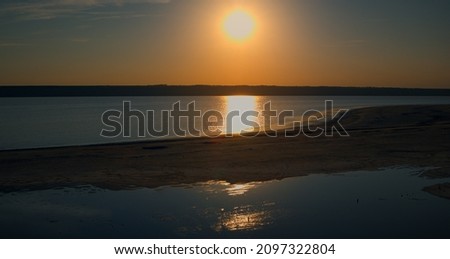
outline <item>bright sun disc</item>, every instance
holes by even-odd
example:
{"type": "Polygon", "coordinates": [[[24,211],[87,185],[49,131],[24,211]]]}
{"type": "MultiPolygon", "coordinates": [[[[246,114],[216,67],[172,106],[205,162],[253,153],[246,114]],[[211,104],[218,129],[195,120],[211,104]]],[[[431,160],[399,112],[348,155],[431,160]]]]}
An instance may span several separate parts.
{"type": "Polygon", "coordinates": [[[236,10],[229,14],[225,19],[223,25],[224,30],[229,37],[234,40],[240,41],[248,39],[254,31],[255,27],[255,23],[253,18],[246,12],[242,10],[236,10]]]}

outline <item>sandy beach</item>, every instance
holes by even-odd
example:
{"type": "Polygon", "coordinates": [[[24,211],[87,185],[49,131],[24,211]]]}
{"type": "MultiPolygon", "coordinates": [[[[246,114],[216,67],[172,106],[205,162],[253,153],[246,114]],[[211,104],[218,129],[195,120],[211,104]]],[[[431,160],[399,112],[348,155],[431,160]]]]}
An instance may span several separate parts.
{"type": "MultiPolygon", "coordinates": [[[[161,186],[187,184],[212,180],[221,180],[233,183],[273,180],[319,173],[326,174],[359,170],[372,170],[392,166],[412,166],[433,168],[424,173],[424,177],[442,178],[450,175],[450,105],[424,105],[420,106],[370,107],[351,110],[341,121],[351,137],[328,137],[308,138],[302,135],[297,137],[269,137],[262,135],[251,138],[242,137],[224,138],[204,138],[118,144],[20,150],[0,152],[0,191],[7,192],[91,185],[112,190],[140,188],[153,188],[161,186]]],[[[448,198],[450,184],[424,188],[430,193],[448,198]]]]}

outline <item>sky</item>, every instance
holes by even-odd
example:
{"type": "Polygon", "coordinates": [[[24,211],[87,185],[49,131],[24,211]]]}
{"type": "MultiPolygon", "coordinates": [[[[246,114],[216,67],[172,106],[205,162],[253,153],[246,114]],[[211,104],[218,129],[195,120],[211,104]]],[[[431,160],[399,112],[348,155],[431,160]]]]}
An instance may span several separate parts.
{"type": "Polygon", "coordinates": [[[37,1],[1,0],[0,8],[0,85],[95,85],[162,84],[187,85],[191,84],[317,86],[321,85],[338,86],[385,86],[450,88],[450,1],[446,0],[164,0],[44,0],[37,1]],[[244,11],[255,22],[251,34],[244,40],[234,40],[224,29],[224,21],[236,10],[244,11]]]}

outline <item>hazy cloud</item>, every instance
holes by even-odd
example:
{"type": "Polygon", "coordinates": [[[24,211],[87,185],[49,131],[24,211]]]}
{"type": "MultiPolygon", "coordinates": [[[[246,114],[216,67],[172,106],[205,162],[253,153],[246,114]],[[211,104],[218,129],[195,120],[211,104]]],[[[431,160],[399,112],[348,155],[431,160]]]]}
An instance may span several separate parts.
{"type": "Polygon", "coordinates": [[[70,42],[79,43],[86,43],[90,41],[90,39],[86,38],[73,38],[69,39],[70,42]]]}
{"type": "Polygon", "coordinates": [[[29,44],[22,43],[12,42],[0,42],[0,48],[13,47],[18,47],[29,46],[29,44]]]}
{"type": "Polygon", "coordinates": [[[338,48],[346,48],[361,47],[367,45],[369,42],[367,40],[359,39],[355,39],[353,40],[346,40],[331,42],[324,43],[323,46],[327,47],[338,48]]]}
{"type": "Polygon", "coordinates": [[[108,6],[121,6],[129,4],[165,4],[170,2],[170,0],[44,0],[42,1],[18,1],[0,4],[0,15],[13,15],[24,20],[38,20],[51,19],[79,14],[81,12],[85,12],[95,8],[98,8],[108,6]]]}

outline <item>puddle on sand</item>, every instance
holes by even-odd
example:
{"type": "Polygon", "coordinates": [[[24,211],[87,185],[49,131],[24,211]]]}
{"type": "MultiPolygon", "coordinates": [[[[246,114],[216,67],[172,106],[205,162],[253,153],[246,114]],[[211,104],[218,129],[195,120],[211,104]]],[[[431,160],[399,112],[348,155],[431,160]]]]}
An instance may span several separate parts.
{"type": "Polygon", "coordinates": [[[110,191],[88,186],[38,191],[7,193],[0,194],[0,237],[5,238],[158,238],[182,237],[215,238],[430,238],[450,238],[450,202],[422,191],[423,187],[447,181],[449,179],[427,179],[419,176],[425,169],[401,167],[383,169],[376,171],[364,171],[327,175],[314,175],[285,179],[277,181],[232,184],[222,181],[210,181],[182,187],[164,187],[153,189],[110,191]]]}

